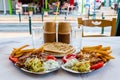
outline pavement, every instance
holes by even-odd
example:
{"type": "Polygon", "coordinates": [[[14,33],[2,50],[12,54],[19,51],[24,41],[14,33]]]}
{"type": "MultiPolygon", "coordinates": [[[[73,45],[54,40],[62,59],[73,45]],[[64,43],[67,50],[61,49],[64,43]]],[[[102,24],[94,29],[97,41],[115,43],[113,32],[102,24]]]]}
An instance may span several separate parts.
{"type": "Polygon", "coordinates": [[[0,32],[0,38],[10,38],[23,37],[27,37],[31,35],[27,32],[0,32]]]}
{"type": "Polygon", "coordinates": [[[20,24],[22,23],[0,23],[0,38],[10,38],[21,37],[25,37],[30,36],[29,31],[29,25],[26,23],[22,24],[24,23],[20,24]]]}
{"type": "MultiPolygon", "coordinates": [[[[0,13],[0,37],[4,38],[13,37],[23,37],[31,35],[29,33],[29,23],[28,25],[29,21],[29,16],[27,15],[21,15],[21,23],[19,20],[19,15],[1,15],[0,13]]],[[[109,7],[102,7],[100,11],[99,9],[97,14],[96,12],[97,15],[96,16],[97,19],[102,19],[102,13],[104,13],[105,20],[106,19],[118,18],[117,17],[117,15],[114,10],[109,7]]],[[[79,17],[86,18],[86,16],[84,14],[80,15],[76,12],[78,14],[70,14],[66,17],[66,21],[77,21],[78,16],[79,17]]],[[[42,18],[40,14],[35,15],[31,16],[32,22],[33,23],[38,23],[42,22],[42,18]]],[[[55,19],[55,15],[49,15],[46,17],[44,17],[44,21],[54,21],[55,19]]],[[[65,21],[65,15],[63,14],[61,15],[57,15],[56,20],[57,21],[65,21]]],[[[89,17],[92,18],[92,16],[89,17]]]]}
{"type": "MultiPolygon", "coordinates": [[[[21,15],[21,22],[19,20],[19,15],[0,15],[0,23],[27,23],[29,22],[29,16],[27,15],[21,15]]],[[[116,19],[117,15],[114,10],[109,7],[101,7],[101,9],[100,10],[96,10],[96,16],[97,20],[99,17],[101,19],[102,17],[102,13],[104,13],[105,19],[110,19],[114,17],[115,17],[116,19]]],[[[71,13],[73,14],[68,14],[68,16],[66,18],[67,21],[77,21],[77,17],[80,17],[85,18],[85,15],[83,14],[80,15],[80,14],[76,12],[78,14],[71,13]]],[[[37,23],[41,22],[42,20],[41,14],[39,14],[31,16],[32,20],[32,22],[37,23]]],[[[49,15],[46,17],[44,17],[44,21],[54,21],[55,19],[55,15],[49,15]]],[[[58,15],[57,14],[56,21],[65,21],[65,14],[60,15],[62,14],[58,15]]],[[[93,16],[89,17],[92,18],[92,17],[93,16]]]]}

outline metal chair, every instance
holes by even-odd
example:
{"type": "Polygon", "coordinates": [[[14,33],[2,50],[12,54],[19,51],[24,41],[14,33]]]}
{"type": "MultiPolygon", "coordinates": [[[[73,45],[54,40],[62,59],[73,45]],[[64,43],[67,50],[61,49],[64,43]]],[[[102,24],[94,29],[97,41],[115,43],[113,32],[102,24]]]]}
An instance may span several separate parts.
{"type": "MultiPolygon", "coordinates": [[[[94,27],[92,28],[96,27],[100,27],[102,31],[102,28],[107,27],[111,27],[110,36],[115,36],[116,26],[116,18],[112,18],[112,20],[96,19],[82,20],[82,18],[78,18],[78,24],[81,28],[81,24],[83,27],[82,36],[85,37],[106,37],[109,35],[101,34],[97,34],[99,35],[94,34],[90,35],[92,34],[88,35],[84,35],[84,27],[94,27]]],[[[93,31],[93,33],[94,33],[94,32],[93,31]]]]}

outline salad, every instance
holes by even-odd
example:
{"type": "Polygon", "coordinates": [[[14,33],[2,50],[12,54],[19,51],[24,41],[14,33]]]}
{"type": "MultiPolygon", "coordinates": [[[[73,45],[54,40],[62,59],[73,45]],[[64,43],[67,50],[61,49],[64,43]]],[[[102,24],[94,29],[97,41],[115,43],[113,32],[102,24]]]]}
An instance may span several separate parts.
{"type": "Polygon", "coordinates": [[[9,55],[9,60],[13,62],[17,67],[21,68],[21,70],[32,73],[49,72],[48,71],[51,72],[49,71],[53,71],[59,69],[60,67],[59,63],[58,63],[56,58],[55,57],[51,55],[47,55],[43,53],[42,54],[43,48],[41,47],[37,49],[31,48],[33,49],[22,49],[24,48],[29,45],[25,45],[23,46],[19,48],[14,48],[10,56],[9,55]]]}
{"type": "Polygon", "coordinates": [[[26,66],[24,68],[30,71],[35,72],[40,72],[47,71],[52,69],[59,68],[59,63],[57,61],[53,60],[48,60],[44,62],[42,59],[36,58],[29,58],[25,61],[24,65],[26,66]]]}
{"type": "Polygon", "coordinates": [[[44,70],[43,61],[38,58],[27,58],[27,59],[24,63],[25,68],[30,71],[35,72],[43,72],[44,70]]]}
{"type": "Polygon", "coordinates": [[[108,62],[110,60],[115,58],[109,54],[111,53],[110,48],[111,47],[102,47],[102,45],[99,45],[97,46],[82,47],[84,48],[79,52],[75,54],[69,54],[63,57],[62,60],[63,63],[62,68],[68,71],[78,73],[85,73],[90,72],[94,70],[96,70],[104,66],[104,64],[108,62]]]}
{"type": "Polygon", "coordinates": [[[65,68],[66,68],[79,72],[86,72],[90,71],[90,63],[86,61],[80,61],[80,62],[75,58],[69,60],[64,64],[65,68]]]}

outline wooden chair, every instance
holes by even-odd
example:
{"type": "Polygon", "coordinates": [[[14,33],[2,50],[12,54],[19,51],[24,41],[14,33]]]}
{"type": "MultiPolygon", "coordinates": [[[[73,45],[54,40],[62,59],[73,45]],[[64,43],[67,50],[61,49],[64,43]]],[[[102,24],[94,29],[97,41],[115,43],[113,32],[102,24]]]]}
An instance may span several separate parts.
{"type": "Polygon", "coordinates": [[[95,19],[93,21],[92,19],[86,20],[82,20],[82,18],[78,18],[78,25],[81,26],[82,24],[83,28],[82,35],[84,37],[107,37],[107,35],[99,34],[101,35],[84,35],[84,27],[87,27],[85,26],[90,27],[100,27],[101,29],[105,27],[111,27],[110,36],[115,36],[116,26],[116,18],[114,18],[111,20],[95,19]]]}

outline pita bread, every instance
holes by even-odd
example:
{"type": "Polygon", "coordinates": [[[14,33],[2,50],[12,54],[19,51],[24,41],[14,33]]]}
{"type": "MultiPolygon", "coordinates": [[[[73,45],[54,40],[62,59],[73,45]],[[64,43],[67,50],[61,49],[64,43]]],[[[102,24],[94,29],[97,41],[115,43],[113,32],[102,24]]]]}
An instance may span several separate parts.
{"type": "Polygon", "coordinates": [[[67,54],[73,53],[75,50],[76,49],[72,46],[68,44],[59,42],[55,42],[51,43],[45,43],[44,46],[44,53],[46,53],[52,55],[63,56],[67,54]]]}

